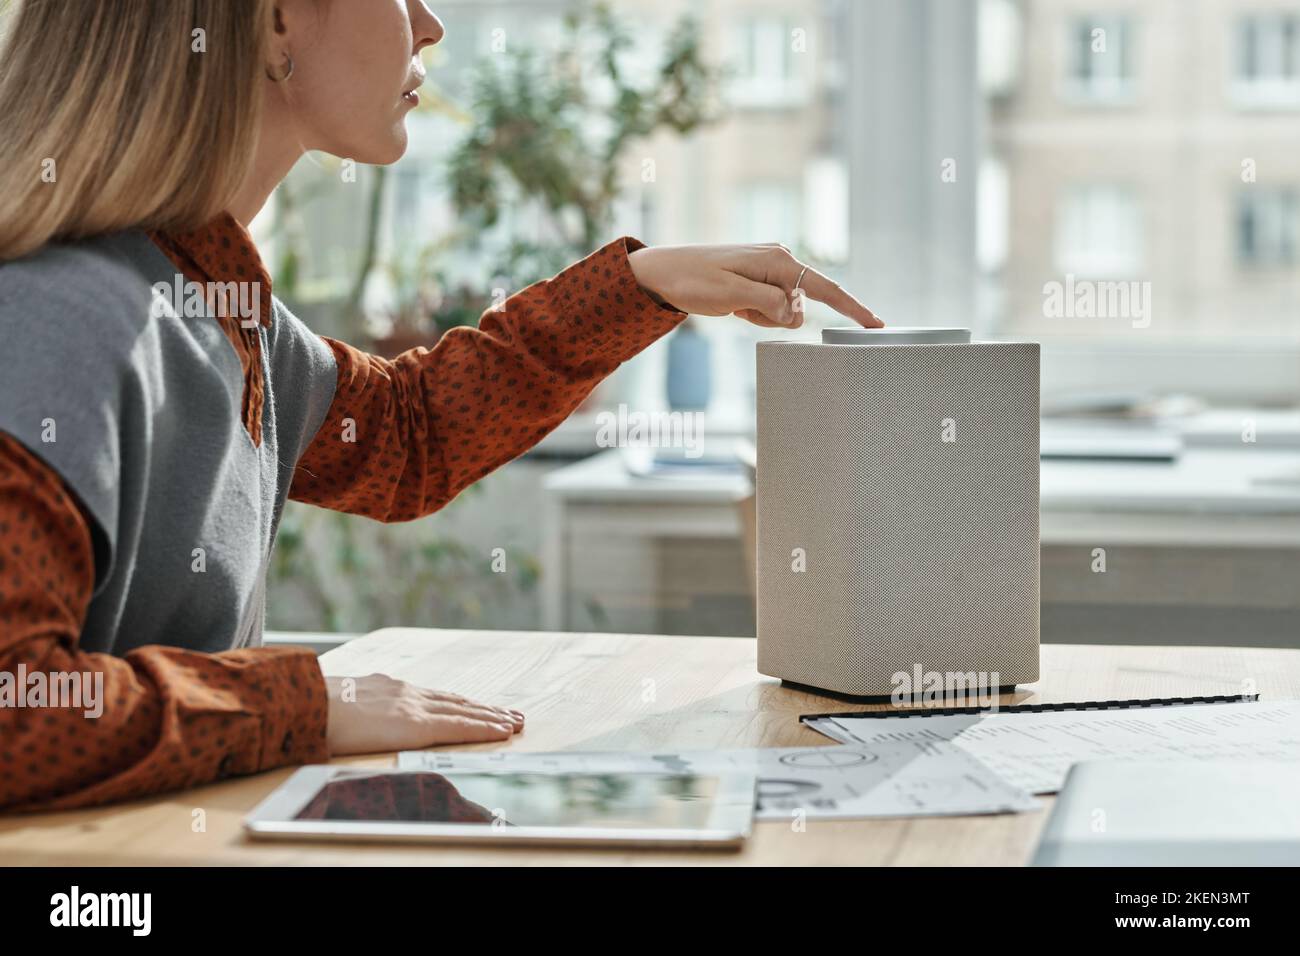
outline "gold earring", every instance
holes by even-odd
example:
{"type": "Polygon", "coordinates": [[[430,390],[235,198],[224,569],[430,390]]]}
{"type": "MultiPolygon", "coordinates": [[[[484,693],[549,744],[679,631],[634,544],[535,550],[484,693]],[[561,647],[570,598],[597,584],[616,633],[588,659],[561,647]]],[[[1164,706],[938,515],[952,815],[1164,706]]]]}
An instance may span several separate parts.
{"type": "Polygon", "coordinates": [[[294,62],[291,56],[286,53],[285,58],[287,66],[282,76],[277,76],[273,74],[269,68],[264,69],[268,78],[278,83],[287,82],[294,72],[294,62]]]}

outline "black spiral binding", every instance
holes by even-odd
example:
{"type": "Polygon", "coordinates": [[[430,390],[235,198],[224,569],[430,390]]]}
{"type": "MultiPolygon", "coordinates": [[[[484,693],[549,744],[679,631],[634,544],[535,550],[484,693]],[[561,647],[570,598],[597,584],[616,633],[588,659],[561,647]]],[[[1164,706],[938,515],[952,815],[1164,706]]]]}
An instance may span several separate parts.
{"type": "Polygon", "coordinates": [[[927,708],[923,706],[889,710],[840,712],[800,715],[800,722],[829,718],[884,718],[990,714],[997,713],[1033,713],[1132,709],[1192,704],[1245,702],[1259,701],[1259,694],[1193,697],[1029,704],[983,707],[959,707],[927,708]]]}

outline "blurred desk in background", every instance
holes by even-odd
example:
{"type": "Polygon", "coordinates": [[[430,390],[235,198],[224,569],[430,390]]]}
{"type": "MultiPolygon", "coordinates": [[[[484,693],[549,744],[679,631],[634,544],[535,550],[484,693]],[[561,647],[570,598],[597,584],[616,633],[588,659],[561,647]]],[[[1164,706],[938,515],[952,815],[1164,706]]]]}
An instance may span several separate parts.
{"type": "MultiPolygon", "coordinates": [[[[1174,462],[1045,461],[1041,467],[1044,641],[1300,646],[1300,480],[1300,452],[1249,446],[1239,449],[1189,447],[1174,462]],[[1097,571],[1097,549],[1104,549],[1104,571],[1097,571]]],[[[658,633],[754,634],[753,611],[741,538],[740,502],[752,491],[744,476],[650,479],[631,476],[617,448],[549,473],[544,483],[543,629],[613,630],[658,633]]]]}
{"type": "Polygon", "coordinates": [[[548,474],[544,480],[542,607],[544,630],[592,629],[658,633],[753,635],[752,599],[740,543],[742,531],[738,504],[751,493],[751,483],[741,474],[654,478],[636,477],[628,471],[621,449],[611,449],[548,474]]]}

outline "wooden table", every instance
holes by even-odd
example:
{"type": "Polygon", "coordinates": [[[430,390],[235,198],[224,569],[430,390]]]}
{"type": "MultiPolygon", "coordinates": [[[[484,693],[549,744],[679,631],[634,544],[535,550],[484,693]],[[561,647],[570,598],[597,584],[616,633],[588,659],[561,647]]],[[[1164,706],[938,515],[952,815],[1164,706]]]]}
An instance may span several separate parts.
{"type": "MultiPolygon", "coordinates": [[[[508,745],[517,750],[649,750],[828,745],[831,741],[797,723],[798,714],[850,708],[840,702],[792,690],[756,673],[753,639],[387,629],[358,639],[321,656],[323,670],[332,675],[383,673],[525,711],[528,728],[508,745]]],[[[1022,865],[1030,856],[1046,813],[955,818],[809,822],[803,833],[782,822],[760,823],[743,851],[571,850],[249,842],[241,833],[240,818],[293,771],[287,769],[99,810],[0,818],[0,862],[31,865],[232,864],[304,865],[743,864],[1022,865]],[[199,810],[207,828],[194,833],[199,810]]],[[[1041,680],[1003,703],[1240,693],[1252,687],[1266,698],[1300,697],[1300,650],[1045,645],[1041,680]]],[[[389,766],[390,755],[347,760],[363,766],[389,766]]]]}

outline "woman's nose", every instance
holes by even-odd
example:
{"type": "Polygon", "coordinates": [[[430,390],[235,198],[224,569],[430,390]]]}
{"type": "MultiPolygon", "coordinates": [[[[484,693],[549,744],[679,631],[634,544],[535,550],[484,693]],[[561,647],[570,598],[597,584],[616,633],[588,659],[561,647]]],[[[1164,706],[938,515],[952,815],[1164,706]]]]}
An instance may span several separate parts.
{"type": "Polygon", "coordinates": [[[434,14],[423,0],[409,0],[409,9],[415,42],[415,49],[417,53],[425,47],[435,45],[445,36],[445,29],[439,18],[434,14]]]}

